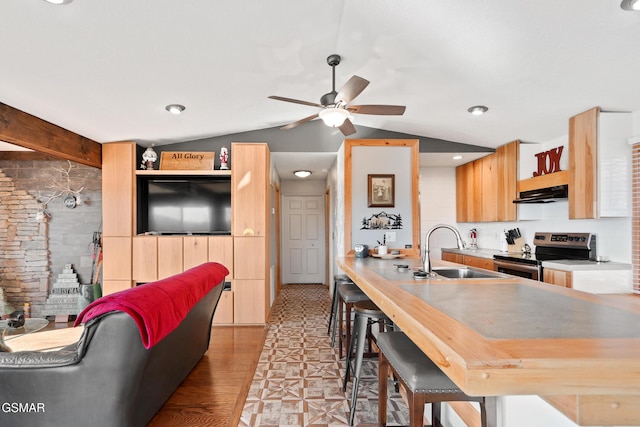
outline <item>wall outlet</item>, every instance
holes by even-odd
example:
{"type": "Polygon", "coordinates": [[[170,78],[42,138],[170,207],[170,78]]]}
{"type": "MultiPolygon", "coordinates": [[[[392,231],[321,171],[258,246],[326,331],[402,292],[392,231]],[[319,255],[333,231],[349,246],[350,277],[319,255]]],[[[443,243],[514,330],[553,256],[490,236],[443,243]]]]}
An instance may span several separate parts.
{"type": "Polygon", "coordinates": [[[385,232],[385,240],[387,243],[396,242],[396,232],[385,232]]]}

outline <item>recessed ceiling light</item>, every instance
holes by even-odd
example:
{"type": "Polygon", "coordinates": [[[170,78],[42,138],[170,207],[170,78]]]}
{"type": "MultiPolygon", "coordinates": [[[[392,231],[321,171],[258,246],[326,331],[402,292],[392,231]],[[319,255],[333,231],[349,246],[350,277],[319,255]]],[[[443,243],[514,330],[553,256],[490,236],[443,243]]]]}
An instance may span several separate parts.
{"type": "Polygon", "coordinates": [[[47,1],[49,3],[57,5],[67,4],[72,2],[74,0],[44,0],[47,1]]]}
{"type": "Polygon", "coordinates": [[[454,160],[459,160],[463,158],[463,156],[461,155],[455,155],[451,158],[454,160]]]}
{"type": "Polygon", "coordinates": [[[478,106],[473,106],[468,109],[468,112],[472,114],[473,115],[481,115],[488,111],[488,107],[481,105],[476,105],[478,106]]]}
{"type": "Polygon", "coordinates": [[[179,115],[180,114],[185,110],[185,106],[178,104],[170,104],[165,107],[166,110],[173,114],[179,115]]]}
{"type": "Polygon", "coordinates": [[[311,171],[305,170],[296,170],[298,171],[294,171],[294,175],[301,178],[305,178],[311,175],[311,171]]]}
{"type": "Polygon", "coordinates": [[[640,0],[623,0],[621,3],[620,7],[625,10],[630,11],[640,11],[640,0]]]}

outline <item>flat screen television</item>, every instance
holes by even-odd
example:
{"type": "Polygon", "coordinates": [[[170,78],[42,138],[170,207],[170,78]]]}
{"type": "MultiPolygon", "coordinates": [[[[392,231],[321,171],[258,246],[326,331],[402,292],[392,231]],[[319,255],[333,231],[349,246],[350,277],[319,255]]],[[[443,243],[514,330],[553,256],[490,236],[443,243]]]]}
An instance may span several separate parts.
{"type": "Polygon", "coordinates": [[[163,176],[161,177],[138,177],[137,207],[138,217],[138,233],[187,235],[195,234],[214,235],[231,235],[231,182],[230,177],[201,177],[163,176]]]}

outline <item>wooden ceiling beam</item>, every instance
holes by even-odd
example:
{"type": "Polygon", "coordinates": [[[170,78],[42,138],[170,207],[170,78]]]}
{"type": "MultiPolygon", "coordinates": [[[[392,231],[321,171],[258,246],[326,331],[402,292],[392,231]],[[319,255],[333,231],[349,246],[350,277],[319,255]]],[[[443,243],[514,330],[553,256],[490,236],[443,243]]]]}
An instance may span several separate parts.
{"type": "Polygon", "coordinates": [[[59,158],[98,168],[102,166],[102,147],[99,143],[7,105],[0,102],[0,140],[59,158]]]}
{"type": "Polygon", "coordinates": [[[40,152],[34,151],[0,151],[0,160],[18,161],[33,160],[58,160],[58,158],[40,152]]]}

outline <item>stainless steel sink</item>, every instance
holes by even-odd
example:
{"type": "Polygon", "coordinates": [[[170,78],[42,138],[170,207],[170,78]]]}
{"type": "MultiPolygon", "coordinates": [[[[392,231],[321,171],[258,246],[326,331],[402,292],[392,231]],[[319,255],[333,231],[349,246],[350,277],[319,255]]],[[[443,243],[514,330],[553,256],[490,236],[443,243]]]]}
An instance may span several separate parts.
{"type": "Polygon", "coordinates": [[[432,271],[445,278],[458,279],[486,279],[497,278],[504,277],[499,273],[494,273],[490,271],[486,270],[482,270],[469,268],[434,268],[432,271]]]}

